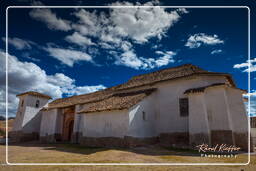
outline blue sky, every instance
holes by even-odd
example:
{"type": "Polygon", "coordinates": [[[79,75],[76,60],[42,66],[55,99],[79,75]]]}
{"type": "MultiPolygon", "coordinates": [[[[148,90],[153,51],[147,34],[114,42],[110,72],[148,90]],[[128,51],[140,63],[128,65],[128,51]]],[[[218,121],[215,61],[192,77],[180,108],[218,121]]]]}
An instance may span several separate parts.
{"type": "MultiPolygon", "coordinates": [[[[161,8],[117,9],[32,9],[17,8],[8,10],[9,34],[9,88],[10,114],[14,116],[17,105],[16,94],[26,91],[33,90],[48,94],[55,98],[65,97],[95,91],[123,83],[133,76],[187,63],[191,63],[209,71],[231,73],[238,87],[247,90],[248,86],[248,65],[251,65],[251,93],[254,106],[256,99],[256,81],[255,76],[256,68],[255,42],[254,38],[255,23],[252,21],[251,60],[248,64],[248,45],[247,41],[248,33],[248,8],[210,8],[204,9],[192,8],[175,8],[165,9],[161,8]]],[[[62,4],[48,1],[31,1],[22,0],[6,3],[1,8],[2,12],[7,5],[112,5],[134,5],[135,3],[131,1],[98,2],[98,4],[94,4],[90,1],[86,3],[82,2],[62,1],[62,4]]],[[[1,28],[1,86],[1,96],[4,97],[4,85],[5,29],[1,28]]],[[[142,1],[136,5],[199,5],[181,1],[176,2],[142,1]]],[[[250,3],[236,1],[226,4],[217,1],[213,3],[209,2],[201,5],[247,5],[251,7],[252,19],[255,15],[255,10],[250,3]]],[[[1,15],[1,26],[5,25],[4,15],[1,15]]],[[[3,100],[1,100],[1,109],[4,105],[3,100]]],[[[251,108],[254,113],[255,108],[251,108]]]]}

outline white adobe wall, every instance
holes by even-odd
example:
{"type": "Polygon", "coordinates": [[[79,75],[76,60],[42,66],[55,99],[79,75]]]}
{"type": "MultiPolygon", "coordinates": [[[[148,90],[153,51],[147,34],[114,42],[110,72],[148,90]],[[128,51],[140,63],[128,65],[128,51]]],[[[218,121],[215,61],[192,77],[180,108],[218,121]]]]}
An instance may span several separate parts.
{"type": "Polygon", "coordinates": [[[226,88],[225,95],[225,97],[227,101],[227,105],[229,109],[229,113],[230,119],[232,123],[232,130],[238,133],[247,133],[248,131],[248,118],[247,113],[245,108],[245,104],[244,104],[242,95],[241,90],[232,88],[226,88]]]}
{"type": "Polygon", "coordinates": [[[162,133],[183,132],[188,132],[189,130],[189,122],[188,117],[182,117],[180,116],[179,107],[179,98],[181,98],[185,97],[184,92],[188,89],[192,88],[196,88],[209,85],[215,83],[223,83],[226,81],[225,77],[205,76],[196,76],[194,77],[190,77],[186,79],[172,80],[174,81],[165,82],[157,84],[153,87],[157,87],[158,89],[156,93],[155,103],[157,118],[157,128],[158,133],[162,133]]]}
{"type": "Polygon", "coordinates": [[[40,136],[43,136],[52,135],[56,133],[56,122],[58,118],[57,115],[58,117],[58,109],[49,109],[51,110],[43,111],[42,116],[41,124],[40,129],[40,136]]]}
{"type": "Polygon", "coordinates": [[[231,121],[229,117],[228,108],[226,103],[225,94],[225,88],[221,87],[210,87],[212,88],[207,88],[205,91],[205,101],[207,108],[207,112],[209,121],[209,125],[211,130],[232,130],[232,126],[230,123],[231,121]]]}
{"type": "Polygon", "coordinates": [[[107,112],[109,111],[103,112],[97,112],[89,114],[80,114],[82,115],[83,127],[81,127],[83,136],[90,137],[123,137],[126,135],[128,128],[128,123],[129,123],[127,110],[122,110],[120,111],[113,111],[107,112]]]}
{"type": "Polygon", "coordinates": [[[27,96],[21,96],[20,98],[19,96],[19,101],[18,108],[16,114],[16,115],[13,126],[12,131],[20,131],[22,128],[23,117],[24,117],[26,103],[25,98],[27,96]],[[21,106],[22,100],[24,100],[24,102],[23,106],[21,106]]]}
{"type": "Polygon", "coordinates": [[[204,93],[201,92],[199,93],[188,94],[189,102],[189,129],[190,139],[190,143],[198,143],[198,140],[203,142],[204,143],[210,144],[210,131],[208,117],[207,112],[207,108],[205,104],[205,98],[204,93]]]}
{"type": "Polygon", "coordinates": [[[152,94],[141,101],[141,102],[129,109],[129,126],[127,136],[138,137],[142,138],[147,137],[152,137],[157,136],[157,133],[155,129],[155,122],[157,118],[156,112],[155,109],[155,105],[154,101],[155,97],[155,93],[152,94]],[[143,120],[143,111],[145,114],[145,120],[143,120]]]}

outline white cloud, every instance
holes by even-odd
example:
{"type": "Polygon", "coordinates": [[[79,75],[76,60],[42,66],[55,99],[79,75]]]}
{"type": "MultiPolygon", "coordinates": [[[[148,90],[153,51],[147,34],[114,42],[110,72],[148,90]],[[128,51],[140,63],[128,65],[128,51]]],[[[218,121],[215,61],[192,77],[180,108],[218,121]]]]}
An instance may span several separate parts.
{"type": "MultiPolygon", "coordinates": [[[[13,115],[15,114],[17,108],[18,100],[15,95],[27,91],[32,91],[30,90],[36,91],[47,94],[55,98],[61,98],[64,94],[69,95],[76,95],[82,93],[87,93],[106,88],[102,85],[88,86],[75,86],[75,80],[67,76],[62,73],[57,73],[53,75],[47,75],[45,71],[35,64],[30,62],[22,62],[18,60],[15,56],[9,55],[8,58],[9,67],[8,68],[8,78],[9,82],[8,86],[9,104],[9,113],[13,115]]],[[[0,51],[0,99],[0,113],[2,116],[5,112],[4,108],[5,106],[5,102],[4,98],[5,94],[5,52],[0,51]]]]}
{"type": "MultiPolygon", "coordinates": [[[[160,40],[175,23],[180,20],[182,14],[189,13],[184,9],[167,10],[163,8],[155,8],[116,8],[110,9],[109,13],[104,12],[98,13],[95,11],[90,12],[84,9],[81,9],[73,14],[79,19],[78,23],[72,25],[73,28],[83,36],[92,37],[98,40],[97,45],[104,49],[118,49],[118,51],[108,51],[109,54],[114,55],[116,60],[114,63],[117,65],[121,65],[137,69],[150,69],[163,66],[175,61],[173,59],[174,54],[161,54],[162,56],[156,59],[152,58],[137,57],[136,53],[133,47],[133,43],[141,44],[145,44],[152,38],[156,38],[160,40]]],[[[128,2],[117,2],[109,5],[117,5],[122,6],[127,5],[132,6],[135,4],[128,2]]],[[[159,5],[159,1],[152,1],[144,4],[136,3],[136,5],[159,5]]]]}
{"type": "Polygon", "coordinates": [[[222,53],[222,50],[221,49],[217,49],[215,50],[214,50],[210,53],[213,55],[214,54],[218,54],[222,53]]]}
{"type": "Polygon", "coordinates": [[[39,21],[46,23],[48,28],[54,30],[67,31],[71,30],[71,23],[70,21],[59,18],[58,19],[55,13],[54,13],[49,9],[34,9],[30,11],[29,15],[33,18],[39,21]]]}
{"type": "Polygon", "coordinates": [[[68,94],[73,95],[85,94],[93,92],[107,88],[103,85],[97,85],[95,86],[80,86],[73,88],[75,89],[70,90],[68,94]]]}
{"type": "Polygon", "coordinates": [[[223,40],[219,39],[219,38],[216,34],[212,35],[208,35],[204,33],[196,33],[198,34],[191,35],[188,39],[185,45],[186,46],[190,48],[197,48],[201,46],[202,45],[210,45],[223,44],[224,42],[223,40]]]}
{"type": "Polygon", "coordinates": [[[92,57],[89,55],[87,53],[75,50],[59,48],[52,47],[48,47],[44,49],[48,52],[49,52],[49,55],[57,59],[62,62],[62,63],[71,67],[73,67],[74,63],[78,62],[79,61],[84,61],[93,62],[92,57]]]}
{"type": "MultiPolygon", "coordinates": [[[[25,40],[18,38],[14,37],[12,38],[8,38],[8,43],[16,48],[16,49],[21,50],[26,49],[30,49],[32,48],[31,45],[35,45],[35,43],[31,41],[27,40],[25,40]]],[[[5,37],[2,37],[2,39],[5,43],[6,41],[5,37]]]]}
{"type": "Polygon", "coordinates": [[[73,34],[66,37],[65,40],[69,42],[74,43],[81,46],[95,45],[96,44],[92,42],[91,39],[87,38],[88,37],[83,36],[77,32],[74,32],[73,34]]]}
{"type": "Polygon", "coordinates": [[[233,67],[233,68],[238,69],[242,69],[244,73],[245,72],[249,72],[249,65],[250,67],[250,72],[255,72],[256,70],[256,58],[250,60],[248,60],[244,63],[239,64],[235,64],[233,67]]]}
{"type": "MultiPolygon", "coordinates": [[[[187,13],[186,9],[179,9],[168,12],[163,8],[116,8],[111,11],[110,16],[110,23],[113,23],[114,26],[107,28],[111,32],[115,32],[115,34],[121,37],[127,37],[140,44],[147,42],[150,38],[155,37],[161,39],[165,34],[167,30],[177,22],[180,18],[180,14],[187,13]]],[[[116,2],[111,5],[117,5],[121,6],[126,5],[133,6],[133,3],[125,2],[116,2]]],[[[153,2],[149,2],[145,4],[136,3],[138,5],[154,5],[153,2]]],[[[155,5],[160,4],[157,1],[155,5]]]]}
{"type": "MultiPolygon", "coordinates": [[[[74,29],[74,34],[66,36],[65,40],[69,42],[74,43],[80,46],[89,46],[93,45],[95,47],[107,50],[112,49],[106,52],[115,57],[114,65],[122,65],[137,69],[148,69],[163,66],[175,60],[171,59],[173,55],[163,54],[158,58],[151,58],[137,57],[135,49],[132,45],[137,44],[146,44],[150,39],[154,38],[159,40],[166,35],[167,31],[177,22],[181,19],[181,15],[189,12],[185,9],[166,9],[162,7],[146,8],[139,8],[112,8],[107,11],[91,11],[84,9],[76,10],[72,15],[79,19],[77,23],[66,22],[69,28],[65,30],[70,30],[69,25],[73,31],[74,29]]],[[[73,66],[75,62],[84,60],[88,61],[92,61],[91,53],[89,52],[77,55],[77,50],[75,54],[69,55],[72,53],[67,49],[55,48],[49,47],[51,48],[46,48],[50,55],[61,61],[68,66],[73,66]]],[[[135,5],[148,6],[156,6],[161,3],[158,1],[152,1],[142,4],[138,2],[136,4],[128,2],[116,2],[109,5],[118,5],[122,6],[127,5],[131,6],[135,5]]],[[[50,11],[40,11],[39,13],[47,13],[47,16],[54,15],[53,19],[49,22],[46,22],[49,28],[54,28],[55,24],[59,20],[63,21],[50,11]],[[53,26],[49,27],[49,23],[52,23],[53,26]]],[[[49,19],[43,19],[47,21],[49,19]]]]}
{"type": "Polygon", "coordinates": [[[158,58],[151,58],[137,57],[137,56],[132,49],[130,49],[122,53],[120,58],[117,58],[116,64],[118,65],[122,65],[130,67],[136,69],[151,69],[161,67],[169,64],[175,62],[173,58],[174,55],[176,55],[176,53],[171,51],[164,52],[160,51],[155,52],[160,55],[162,56],[158,58]]]}

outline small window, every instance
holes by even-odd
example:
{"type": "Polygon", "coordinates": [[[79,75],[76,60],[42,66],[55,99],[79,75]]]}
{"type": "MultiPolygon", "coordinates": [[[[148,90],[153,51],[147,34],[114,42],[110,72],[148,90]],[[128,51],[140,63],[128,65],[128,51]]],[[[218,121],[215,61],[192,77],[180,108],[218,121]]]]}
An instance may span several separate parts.
{"type": "Polygon", "coordinates": [[[143,110],[142,115],[143,122],[144,121],[146,121],[146,114],[143,110]]]}
{"type": "Polygon", "coordinates": [[[37,99],[35,107],[38,108],[40,104],[40,101],[38,100],[37,99]]]}
{"type": "Polygon", "coordinates": [[[185,117],[189,115],[189,105],[188,98],[180,98],[179,100],[180,114],[181,117],[185,117]]]}
{"type": "Polygon", "coordinates": [[[24,104],[24,100],[22,100],[21,102],[21,106],[22,108],[24,104]]]}

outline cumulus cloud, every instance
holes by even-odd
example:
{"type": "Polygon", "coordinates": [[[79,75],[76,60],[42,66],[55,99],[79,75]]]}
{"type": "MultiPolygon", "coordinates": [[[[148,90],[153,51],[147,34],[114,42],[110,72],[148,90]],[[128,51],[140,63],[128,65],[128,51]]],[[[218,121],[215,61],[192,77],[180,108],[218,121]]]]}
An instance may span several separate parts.
{"type": "Polygon", "coordinates": [[[88,54],[84,52],[79,51],[70,49],[59,48],[55,47],[48,47],[44,49],[49,53],[50,57],[51,56],[62,62],[64,64],[70,66],[68,67],[73,67],[74,63],[81,61],[93,62],[91,61],[93,61],[91,56],[88,54]]]}
{"type": "MultiPolygon", "coordinates": [[[[18,60],[15,56],[8,55],[8,61],[9,65],[8,70],[8,83],[9,113],[13,116],[16,112],[18,101],[15,95],[23,92],[32,90],[47,94],[55,98],[60,98],[64,95],[77,95],[81,93],[87,93],[106,88],[102,85],[84,86],[75,86],[75,80],[67,76],[62,73],[57,73],[53,75],[47,75],[46,72],[37,65],[31,62],[22,62],[18,60]]],[[[1,115],[5,114],[5,56],[4,52],[0,51],[0,108],[0,113],[1,115]]]]}
{"type": "MultiPolygon", "coordinates": [[[[103,13],[103,12],[99,15],[96,14],[96,11],[92,12],[89,12],[83,9],[80,10],[73,15],[79,18],[79,24],[73,24],[73,28],[80,32],[81,34],[91,36],[99,37],[102,41],[107,42],[114,42],[118,43],[124,38],[128,38],[132,40],[137,43],[141,44],[147,42],[150,38],[155,37],[161,39],[169,28],[180,19],[180,15],[188,12],[184,9],[179,9],[168,12],[163,8],[136,8],[117,8],[111,9],[109,14],[103,13]]],[[[125,2],[118,2],[110,5],[126,5],[133,6],[133,3],[125,2]]],[[[150,5],[149,3],[143,4],[138,3],[137,5],[150,5]]]]}
{"type": "Polygon", "coordinates": [[[151,58],[137,57],[137,56],[132,49],[130,49],[121,54],[121,55],[116,62],[117,65],[122,65],[130,67],[136,69],[149,69],[158,68],[169,64],[174,62],[173,56],[177,54],[176,53],[171,51],[164,52],[160,51],[157,51],[156,54],[162,55],[158,58],[151,58]]]}
{"type": "Polygon", "coordinates": [[[196,33],[198,34],[191,35],[188,39],[185,45],[186,46],[190,48],[197,48],[201,46],[202,45],[212,45],[223,44],[224,42],[223,40],[219,39],[218,35],[214,34],[215,35],[208,35],[204,33],[196,33]]]}
{"type": "Polygon", "coordinates": [[[210,53],[213,55],[214,54],[218,54],[222,53],[222,50],[221,49],[217,49],[215,50],[214,50],[210,53]]]}
{"type": "MultiPolygon", "coordinates": [[[[173,54],[162,54],[162,57],[156,58],[137,57],[136,51],[133,44],[144,44],[148,43],[150,39],[156,39],[160,40],[165,37],[168,30],[176,23],[180,20],[182,15],[189,12],[185,9],[166,9],[162,7],[156,7],[161,3],[158,1],[151,1],[143,4],[138,2],[134,4],[130,2],[116,2],[109,5],[113,5],[126,6],[124,5],[132,6],[136,5],[141,6],[156,6],[151,8],[145,8],[141,7],[135,8],[111,8],[107,11],[103,11],[80,9],[73,12],[72,15],[78,19],[77,22],[69,22],[59,18],[51,11],[38,11],[36,14],[35,11],[31,11],[31,16],[42,21],[42,20],[47,24],[49,28],[63,30],[63,31],[72,30],[72,34],[66,36],[65,39],[67,41],[88,49],[92,46],[106,50],[106,52],[113,56],[115,60],[113,64],[121,65],[137,69],[147,69],[164,66],[174,61],[172,58],[173,54]],[[54,26],[59,22],[58,26],[63,26],[60,28],[54,26]],[[43,13],[47,15],[39,15],[43,13]],[[48,17],[53,19],[48,19],[48,17]]],[[[51,56],[59,60],[63,63],[71,67],[77,62],[83,60],[88,61],[92,61],[91,55],[98,55],[96,54],[86,53],[77,51],[71,54],[70,50],[62,48],[54,48],[50,47],[46,49],[51,56]]]]}
{"type": "MultiPolygon", "coordinates": [[[[16,48],[16,49],[21,50],[25,49],[29,49],[33,48],[30,46],[35,45],[35,43],[31,41],[27,40],[25,40],[18,38],[14,37],[12,38],[8,38],[8,43],[16,48]]],[[[6,41],[5,37],[2,37],[2,39],[5,43],[6,41]]]]}
{"type": "Polygon", "coordinates": [[[55,13],[54,13],[49,9],[34,9],[30,11],[29,15],[33,18],[39,21],[46,23],[48,28],[54,30],[67,31],[71,30],[71,22],[67,20],[62,19],[57,17],[55,13]]]}
{"type": "Polygon", "coordinates": [[[91,39],[87,38],[88,37],[83,36],[77,32],[74,32],[72,35],[66,36],[65,40],[69,42],[74,43],[81,46],[95,45],[96,44],[92,42],[91,39]]]}
{"type": "MultiPolygon", "coordinates": [[[[74,12],[74,14],[79,20],[77,24],[72,24],[72,28],[85,37],[93,37],[98,40],[97,45],[104,49],[112,49],[108,53],[115,56],[116,61],[113,64],[121,65],[137,69],[150,69],[163,66],[173,62],[174,51],[172,54],[161,54],[162,56],[158,58],[152,58],[138,57],[134,48],[133,49],[133,44],[145,44],[152,38],[156,38],[160,40],[173,25],[180,20],[182,14],[189,13],[186,9],[167,10],[159,7],[153,8],[139,8],[116,8],[110,9],[109,13],[104,12],[98,13],[95,11],[90,12],[84,9],[74,12]],[[120,52],[113,50],[117,48],[120,52]]],[[[145,5],[149,6],[152,5],[159,5],[159,1],[153,1],[143,4],[137,2],[136,5],[145,5]]],[[[122,6],[126,5],[131,6],[135,4],[128,2],[117,2],[109,5],[117,5],[122,6]]]]}
{"type": "Polygon", "coordinates": [[[238,69],[242,69],[244,73],[245,72],[255,72],[256,70],[256,58],[249,60],[246,61],[246,62],[239,64],[235,64],[233,67],[233,68],[238,69]],[[250,69],[249,71],[249,67],[250,65],[250,69]]]}

